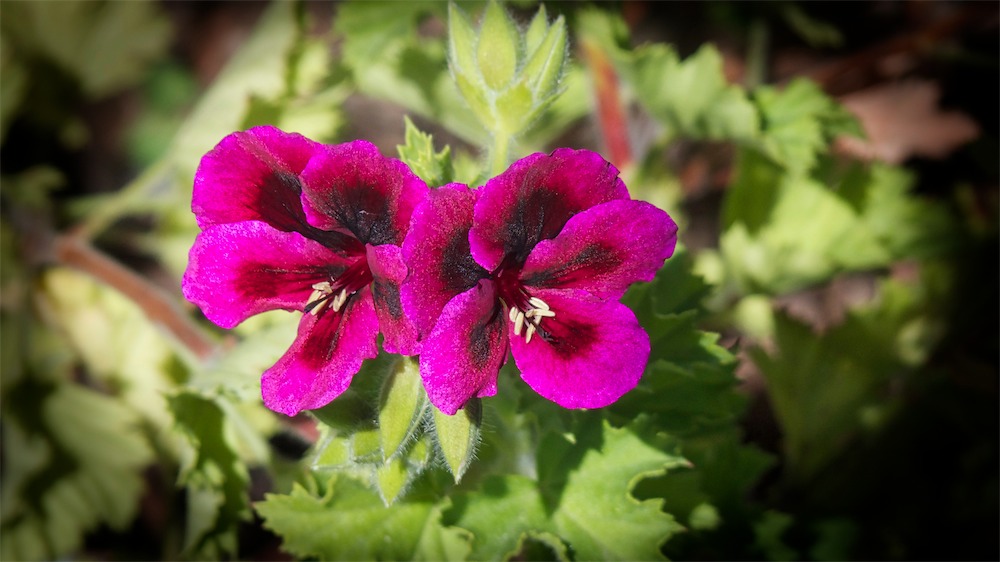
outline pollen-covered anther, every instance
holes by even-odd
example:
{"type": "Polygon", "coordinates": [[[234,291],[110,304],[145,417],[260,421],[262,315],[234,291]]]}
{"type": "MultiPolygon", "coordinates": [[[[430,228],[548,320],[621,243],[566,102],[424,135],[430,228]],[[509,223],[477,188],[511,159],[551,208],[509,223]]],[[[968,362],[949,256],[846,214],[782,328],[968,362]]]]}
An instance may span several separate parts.
{"type": "Polygon", "coordinates": [[[327,281],[314,283],[311,287],[313,291],[306,302],[305,311],[313,315],[317,315],[325,306],[333,291],[331,283],[327,281]]]}
{"type": "Polygon", "coordinates": [[[340,310],[346,302],[347,298],[354,292],[350,293],[345,289],[342,289],[333,300],[331,306],[335,313],[340,311],[340,310]]]}
{"type": "Polygon", "coordinates": [[[531,297],[527,303],[535,308],[530,308],[526,311],[522,311],[516,307],[511,307],[508,314],[509,318],[514,325],[514,334],[520,337],[522,329],[525,329],[525,342],[530,343],[532,337],[538,330],[542,318],[551,318],[556,316],[555,312],[551,310],[547,303],[536,297],[531,297]]]}

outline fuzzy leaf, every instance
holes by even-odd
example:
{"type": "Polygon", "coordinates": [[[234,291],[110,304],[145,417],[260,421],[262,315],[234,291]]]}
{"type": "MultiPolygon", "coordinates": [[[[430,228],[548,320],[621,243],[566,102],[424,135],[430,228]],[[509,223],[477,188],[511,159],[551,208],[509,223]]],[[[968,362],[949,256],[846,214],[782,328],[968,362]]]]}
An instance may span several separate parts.
{"type": "Polygon", "coordinates": [[[144,484],[141,471],[153,458],[148,444],[139,431],[139,420],[135,414],[116,400],[70,383],[44,384],[28,379],[5,391],[3,434],[4,455],[2,525],[5,539],[0,542],[0,557],[6,560],[62,558],[78,548],[84,534],[103,523],[117,530],[125,529],[136,514],[144,484]]]}
{"type": "Polygon", "coordinates": [[[6,6],[3,29],[23,58],[41,57],[49,60],[79,80],[85,94],[93,98],[102,97],[139,82],[151,61],[163,55],[169,43],[171,32],[169,24],[156,4],[139,2],[129,3],[110,2],[42,3],[27,2],[6,6]]]}
{"type": "Polygon", "coordinates": [[[248,476],[247,468],[237,454],[230,427],[223,407],[214,400],[189,391],[184,391],[168,398],[169,404],[175,417],[177,428],[189,441],[192,451],[181,468],[180,482],[188,487],[193,501],[189,504],[188,525],[185,535],[185,550],[188,554],[212,557],[236,554],[237,525],[249,517],[248,476]]]}
{"type": "Polygon", "coordinates": [[[408,165],[419,178],[423,179],[430,187],[438,187],[453,181],[454,173],[451,160],[451,148],[447,145],[439,152],[434,151],[433,140],[432,136],[419,130],[407,116],[405,122],[405,145],[398,145],[397,149],[400,159],[408,165]]]}
{"type": "Polygon", "coordinates": [[[670,516],[661,511],[659,500],[638,501],[630,493],[639,480],[687,464],[684,459],[647,444],[628,428],[616,429],[596,418],[576,433],[576,442],[572,443],[559,435],[549,433],[538,448],[538,481],[532,481],[523,477],[511,476],[490,480],[485,484],[491,493],[468,493],[454,497],[455,507],[448,512],[449,522],[472,531],[475,536],[472,557],[494,559],[519,550],[526,536],[546,542],[558,553],[562,547],[552,537],[565,541],[577,559],[599,559],[644,560],[661,558],[658,547],[672,534],[680,529],[670,516]]]}
{"type": "Polygon", "coordinates": [[[797,79],[788,84],[782,91],[770,86],[758,88],[754,93],[754,100],[760,112],[764,125],[759,143],[765,153],[795,174],[811,170],[817,161],[817,155],[824,150],[834,134],[844,131],[847,126],[844,122],[854,121],[813,82],[803,79],[797,79]]]}
{"type": "Polygon", "coordinates": [[[381,498],[366,485],[347,477],[334,475],[325,484],[325,490],[318,498],[297,484],[289,495],[268,494],[265,500],[255,504],[255,508],[265,520],[265,526],[284,537],[283,549],[301,558],[318,558],[322,560],[373,560],[377,559],[418,560],[464,559],[468,552],[469,535],[463,530],[443,527],[440,522],[441,508],[431,503],[401,501],[388,508],[384,506],[381,498]]]}
{"type": "Polygon", "coordinates": [[[710,45],[703,46],[693,55],[682,62],[671,48],[661,45],[650,45],[635,51],[632,77],[638,98],[658,120],[668,127],[670,137],[748,140],[756,136],[760,127],[757,111],[739,86],[727,84],[722,73],[722,59],[718,51],[710,45]]]}

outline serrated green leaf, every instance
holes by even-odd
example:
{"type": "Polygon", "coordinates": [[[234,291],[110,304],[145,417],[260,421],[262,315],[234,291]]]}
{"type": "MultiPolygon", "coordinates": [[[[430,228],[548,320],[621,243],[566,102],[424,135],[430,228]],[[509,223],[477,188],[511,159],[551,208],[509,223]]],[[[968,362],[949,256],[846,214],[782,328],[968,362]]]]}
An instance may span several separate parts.
{"type": "Polygon", "coordinates": [[[318,498],[297,484],[289,495],[267,494],[265,501],[255,503],[255,508],[265,520],[265,526],[284,537],[283,549],[301,558],[313,557],[325,560],[417,559],[421,560],[464,559],[468,551],[469,535],[464,530],[443,527],[440,522],[440,507],[430,503],[401,501],[386,509],[377,494],[364,484],[350,478],[334,475],[325,485],[325,492],[318,498]]]}
{"type": "Polygon", "coordinates": [[[825,128],[826,123],[836,123],[839,130],[842,126],[843,110],[814,83],[805,79],[792,80],[782,91],[770,86],[758,88],[752,96],[761,114],[763,126],[759,143],[764,152],[793,173],[802,173],[813,168],[817,161],[818,154],[825,149],[832,136],[825,128]]]}
{"type": "Polygon", "coordinates": [[[577,560],[601,559],[644,560],[661,558],[659,546],[680,528],[669,515],[661,512],[661,500],[638,501],[630,493],[639,480],[687,464],[684,459],[647,444],[628,428],[616,429],[596,418],[577,431],[574,442],[550,432],[538,447],[538,481],[521,476],[492,477],[484,482],[483,493],[466,493],[454,497],[454,508],[446,513],[450,523],[472,531],[475,536],[472,557],[478,559],[497,559],[518,551],[526,536],[545,541],[557,554],[565,551],[561,542],[565,541],[577,560]]]}
{"type": "Polygon", "coordinates": [[[661,44],[654,44],[635,50],[633,68],[628,72],[635,87],[637,96],[656,118],[669,128],[670,137],[749,140],[757,136],[760,126],[757,111],[740,87],[727,84],[723,75],[721,55],[712,45],[704,45],[693,55],[682,62],[673,50],[661,44]]]}
{"type": "Polygon", "coordinates": [[[786,513],[768,510],[761,519],[754,524],[755,546],[763,552],[769,561],[787,561],[800,559],[798,553],[784,542],[782,536],[792,523],[792,516],[786,513]]]}
{"type": "Polygon", "coordinates": [[[476,560],[489,560],[506,559],[520,549],[522,537],[526,534],[552,528],[537,482],[523,476],[508,475],[491,477],[482,483],[478,492],[458,495],[453,500],[455,506],[446,513],[449,522],[472,532],[474,538],[470,558],[476,560]]]}
{"type": "MultiPolygon", "coordinates": [[[[568,542],[578,558],[585,559],[647,560],[661,558],[660,545],[681,528],[671,516],[661,511],[661,501],[654,500],[640,501],[631,496],[631,490],[640,479],[688,464],[686,460],[648,445],[627,428],[616,429],[605,423],[594,430],[593,438],[600,439],[600,449],[586,449],[575,467],[571,468],[573,459],[578,453],[574,451],[562,458],[549,457],[546,451],[558,451],[557,447],[542,447],[538,459],[540,476],[543,466],[567,467],[567,474],[556,474],[541,483],[542,489],[559,499],[549,504],[556,509],[552,514],[552,520],[558,530],[558,535],[568,542]]],[[[586,442],[591,436],[577,433],[577,443],[586,442]]]]}
{"type": "Polygon", "coordinates": [[[188,526],[184,542],[184,549],[187,554],[215,557],[235,554],[236,538],[239,523],[249,517],[248,470],[237,454],[230,427],[224,409],[213,399],[188,391],[183,391],[168,398],[169,407],[174,414],[177,430],[188,439],[192,450],[181,468],[180,482],[189,487],[197,500],[189,506],[188,526]]]}
{"type": "Polygon", "coordinates": [[[170,341],[153,325],[137,305],[116,291],[99,283],[90,276],[65,268],[52,268],[45,272],[40,285],[41,296],[52,314],[52,321],[65,335],[86,366],[90,375],[115,389],[120,399],[146,420],[156,434],[158,445],[166,450],[174,450],[174,445],[167,433],[171,420],[162,394],[173,389],[179,381],[173,379],[170,367],[177,363],[170,341]]]}
{"type": "Polygon", "coordinates": [[[397,150],[402,161],[407,164],[416,175],[422,179],[431,187],[436,187],[444,185],[453,181],[455,175],[451,160],[451,148],[447,145],[439,152],[435,152],[431,135],[420,131],[412,122],[409,117],[405,117],[405,145],[397,145],[397,150]]]}
{"type": "Polygon", "coordinates": [[[33,56],[48,59],[79,80],[85,94],[93,98],[105,96],[139,81],[150,62],[165,53],[171,34],[170,23],[153,3],[79,2],[62,4],[26,2],[5,7],[3,31],[26,57],[33,56]]]}
{"type": "Polygon", "coordinates": [[[40,385],[30,379],[5,392],[3,435],[5,466],[2,483],[4,501],[2,509],[4,540],[0,542],[0,556],[4,559],[48,559],[64,557],[79,546],[84,533],[103,523],[114,529],[123,530],[135,516],[144,484],[141,471],[152,459],[152,452],[139,430],[139,421],[133,412],[113,399],[68,382],[40,385]],[[13,409],[10,400],[17,398],[18,404],[13,409]]]}

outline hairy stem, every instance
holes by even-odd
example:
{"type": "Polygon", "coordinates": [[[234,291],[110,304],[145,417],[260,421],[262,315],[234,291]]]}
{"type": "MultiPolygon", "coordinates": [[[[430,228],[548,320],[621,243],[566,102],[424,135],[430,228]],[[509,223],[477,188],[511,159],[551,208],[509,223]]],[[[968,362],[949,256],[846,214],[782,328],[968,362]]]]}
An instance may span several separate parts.
{"type": "Polygon", "coordinates": [[[506,170],[509,164],[508,160],[509,156],[511,140],[511,136],[505,132],[496,131],[494,134],[494,141],[490,156],[490,177],[494,177],[506,170]]]}

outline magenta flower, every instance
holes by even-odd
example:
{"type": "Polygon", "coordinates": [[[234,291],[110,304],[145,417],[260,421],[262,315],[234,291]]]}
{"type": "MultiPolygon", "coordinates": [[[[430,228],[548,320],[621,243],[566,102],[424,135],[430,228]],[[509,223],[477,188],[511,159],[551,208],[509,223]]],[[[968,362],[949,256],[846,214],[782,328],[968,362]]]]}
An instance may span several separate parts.
{"type": "Polygon", "coordinates": [[[303,312],[297,335],[289,350],[262,376],[262,396],[268,408],[290,415],[325,405],[346,390],[364,359],[376,356],[378,331],[382,331],[385,351],[410,355],[417,352],[416,329],[403,313],[399,288],[407,273],[400,249],[414,208],[426,196],[427,186],[400,161],[382,156],[373,144],[361,140],[330,147],[268,126],[230,134],[203,158],[195,178],[192,207],[202,231],[192,247],[182,285],[184,295],[220,327],[231,328],[253,315],[275,309],[303,312]]]}
{"type": "Polygon", "coordinates": [[[416,210],[402,250],[411,274],[402,287],[402,304],[423,336],[420,369],[430,401],[445,413],[453,414],[471,398],[495,395],[498,373],[510,350],[523,379],[539,394],[567,408],[594,408],[609,405],[638,384],[650,351],[649,339],[630,309],[618,302],[631,282],[650,281],[675,248],[677,226],[666,213],[647,203],[631,199],[615,168],[594,152],[559,149],[549,155],[537,153],[520,160],[476,192],[455,183],[432,192],[416,210]]]}

